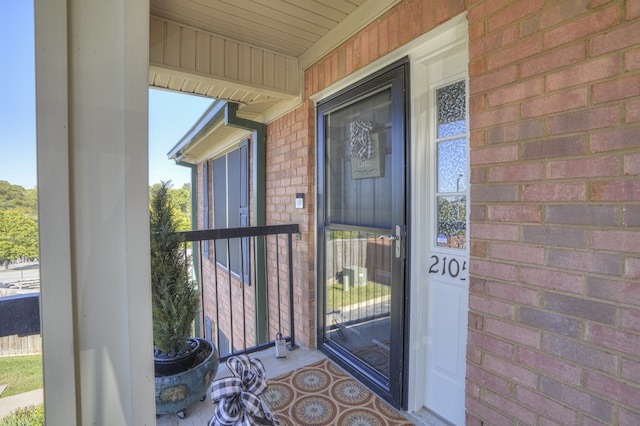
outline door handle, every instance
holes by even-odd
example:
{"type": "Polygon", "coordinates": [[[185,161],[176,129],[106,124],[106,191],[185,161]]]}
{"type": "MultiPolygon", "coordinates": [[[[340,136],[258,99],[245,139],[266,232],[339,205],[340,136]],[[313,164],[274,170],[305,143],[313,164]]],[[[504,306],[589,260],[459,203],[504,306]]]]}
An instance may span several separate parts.
{"type": "Polygon", "coordinates": [[[395,256],[396,258],[400,258],[401,254],[401,229],[400,225],[396,225],[395,229],[397,234],[393,235],[380,235],[379,238],[382,239],[386,239],[390,241],[395,241],[395,256]]]}

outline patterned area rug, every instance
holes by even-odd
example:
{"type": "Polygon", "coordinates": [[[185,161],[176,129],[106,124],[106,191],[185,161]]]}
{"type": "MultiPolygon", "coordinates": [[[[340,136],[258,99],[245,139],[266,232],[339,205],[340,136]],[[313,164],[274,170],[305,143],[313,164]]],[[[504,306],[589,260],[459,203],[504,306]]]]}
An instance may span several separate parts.
{"type": "Polygon", "coordinates": [[[305,425],[378,426],[390,425],[403,426],[413,424],[360,384],[327,359],[270,380],[267,390],[261,395],[282,425],[294,426],[305,425]]]}

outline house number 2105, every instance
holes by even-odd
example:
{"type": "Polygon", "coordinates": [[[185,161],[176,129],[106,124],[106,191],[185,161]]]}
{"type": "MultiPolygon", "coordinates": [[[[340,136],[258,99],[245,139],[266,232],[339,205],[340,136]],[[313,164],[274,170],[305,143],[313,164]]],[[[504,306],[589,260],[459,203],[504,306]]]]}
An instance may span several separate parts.
{"type": "Polygon", "coordinates": [[[441,259],[438,255],[431,255],[432,262],[428,272],[431,274],[439,274],[443,276],[448,275],[453,278],[458,278],[463,281],[466,280],[466,276],[460,276],[461,273],[466,270],[466,261],[462,261],[462,266],[459,261],[455,258],[448,259],[446,256],[441,259]]]}

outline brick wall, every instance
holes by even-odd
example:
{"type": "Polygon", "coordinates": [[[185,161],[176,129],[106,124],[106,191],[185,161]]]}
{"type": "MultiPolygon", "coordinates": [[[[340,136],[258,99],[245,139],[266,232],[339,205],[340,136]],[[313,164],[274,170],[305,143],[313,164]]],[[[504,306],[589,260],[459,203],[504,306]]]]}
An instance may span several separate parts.
{"type": "Polygon", "coordinates": [[[639,97],[640,93],[640,2],[636,1],[470,1],[468,12],[470,45],[471,187],[471,285],[469,337],[468,341],[467,404],[468,424],[640,424],[640,283],[637,276],[640,259],[640,154],[639,97]]]}
{"type": "MultiPolygon", "coordinates": [[[[315,347],[316,328],[315,319],[315,253],[314,249],[315,211],[315,116],[313,104],[309,100],[301,106],[267,125],[267,177],[266,182],[267,224],[280,224],[297,223],[300,227],[300,238],[293,241],[294,298],[294,312],[296,328],[296,340],[304,346],[315,347]],[[295,209],[294,205],[296,193],[304,193],[304,209],[295,209]]],[[[275,282],[277,270],[269,266],[270,282],[275,282]]],[[[275,253],[275,242],[269,241],[268,252],[275,253]]],[[[271,266],[275,263],[270,261],[271,266]]]]}

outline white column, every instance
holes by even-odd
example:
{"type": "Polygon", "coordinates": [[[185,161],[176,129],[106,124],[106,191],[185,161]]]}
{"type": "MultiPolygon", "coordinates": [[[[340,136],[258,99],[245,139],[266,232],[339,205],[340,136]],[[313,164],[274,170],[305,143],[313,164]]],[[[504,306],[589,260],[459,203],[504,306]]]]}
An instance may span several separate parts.
{"type": "Polygon", "coordinates": [[[42,317],[46,420],[48,425],[94,424],[99,425],[155,425],[149,256],[148,184],[148,42],[149,2],[138,0],[83,1],[79,0],[35,0],[37,145],[42,293],[42,317]]]}

